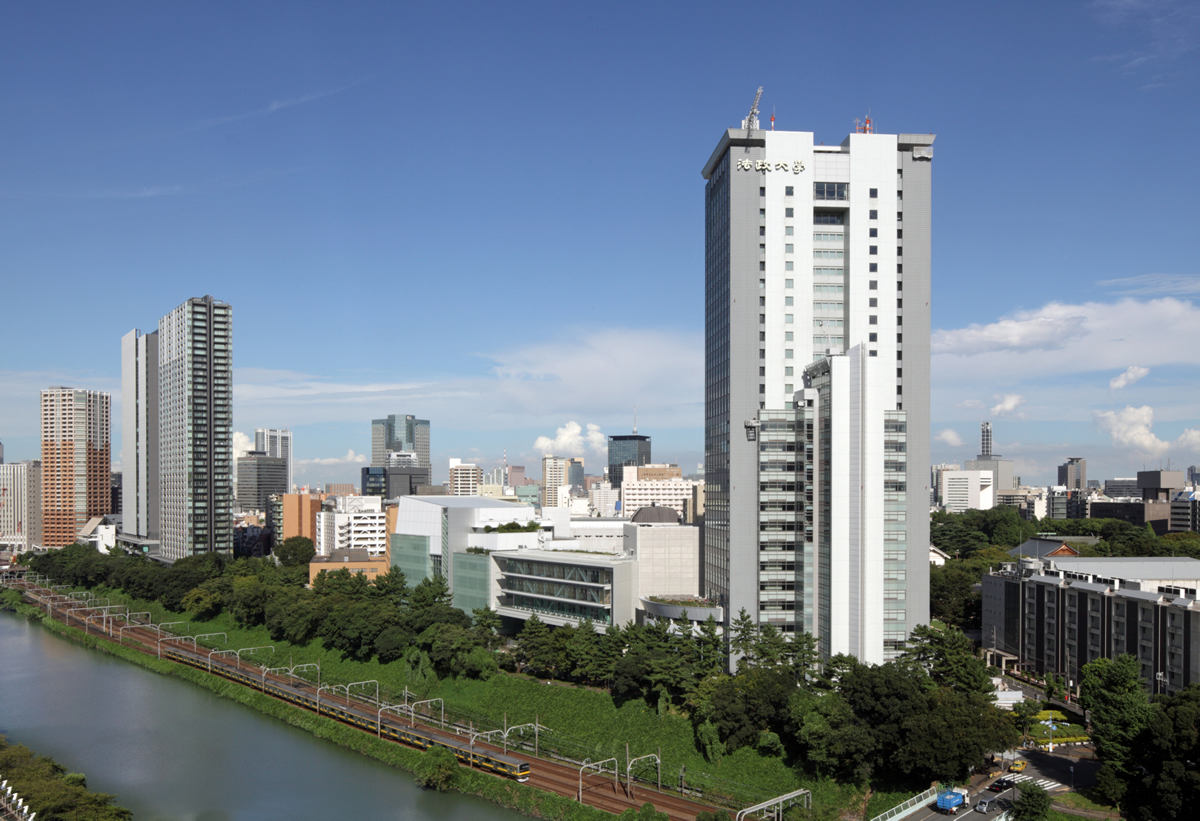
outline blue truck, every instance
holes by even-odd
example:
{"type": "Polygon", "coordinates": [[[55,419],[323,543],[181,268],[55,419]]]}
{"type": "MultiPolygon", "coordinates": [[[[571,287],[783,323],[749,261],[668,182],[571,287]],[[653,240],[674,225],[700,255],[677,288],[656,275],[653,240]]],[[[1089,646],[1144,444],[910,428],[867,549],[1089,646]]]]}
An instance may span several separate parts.
{"type": "Polygon", "coordinates": [[[966,790],[963,788],[955,788],[941,793],[937,796],[936,805],[937,809],[946,814],[956,814],[959,809],[966,807],[966,790]]]}

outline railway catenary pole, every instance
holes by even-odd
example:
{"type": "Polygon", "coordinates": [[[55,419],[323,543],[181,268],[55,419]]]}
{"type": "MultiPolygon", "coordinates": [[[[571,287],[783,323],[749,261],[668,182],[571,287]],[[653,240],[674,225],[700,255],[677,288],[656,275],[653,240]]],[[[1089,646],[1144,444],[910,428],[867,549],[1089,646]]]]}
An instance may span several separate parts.
{"type": "MultiPolygon", "coordinates": [[[[327,684],[319,687],[317,692],[316,701],[316,707],[317,715],[320,716],[320,693],[324,690],[328,690],[335,693],[337,689],[346,689],[345,685],[333,685],[327,684]]],[[[347,700],[349,700],[348,689],[347,691],[347,700]]]]}
{"type": "Polygon", "coordinates": [[[415,719],[416,709],[423,704],[431,704],[439,701],[441,709],[441,728],[445,730],[444,709],[444,701],[440,698],[435,698],[422,701],[414,702],[411,708],[412,721],[411,726],[415,726],[415,719]]]}
{"type": "Polygon", "coordinates": [[[157,644],[158,656],[161,660],[161,644],[166,641],[170,641],[174,640],[184,642],[191,640],[195,650],[196,646],[195,638],[192,636],[168,636],[157,640],[157,644]]]}
{"type": "MultiPolygon", "coordinates": [[[[395,705],[383,705],[377,712],[377,737],[381,737],[381,717],[383,712],[388,711],[403,711],[408,709],[407,705],[393,704],[395,705]]],[[[398,717],[402,712],[397,712],[398,717]]]]}
{"type": "Polygon", "coordinates": [[[369,680],[365,681],[355,682],[347,685],[347,697],[349,700],[349,689],[362,685],[375,684],[375,698],[373,703],[377,704],[380,703],[379,692],[379,682],[376,680],[369,680]]]}
{"type": "Polygon", "coordinates": [[[595,763],[591,763],[590,759],[586,759],[579,772],[579,784],[577,801],[582,804],[582,781],[584,770],[591,768],[597,768],[598,774],[602,774],[604,766],[611,762],[613,766],[614,778],[614,791],[616,792],[619,787],[619,780],[618,759],[614,757],[595,763]]]}
{"type": "Polygon", "coordinates": [[[244,648],[236,651],[236,657],[240,665],[241,655],[243,652],[247,653],[265,649],[270,649],[273,655],[275,651],[275,647],[272,645],[262,646],[244,648]]]}
{"type": "Polygon", "coordinates": [[[648,754],[648,755],[636,757],[628,760],[627,765],[627,777],[626,784],[628,797],[632,800],[634,797],[634,787],[631,776],[632,769],[633,765],[639,761],[653,758],[656,762],[659,776],[658,780],[660,792],[661,790],[661,758],[656,754],[648,754]]]}
{"type": "Polygon", "coordinates": [[[225,650],[214,650],[209,652],[207,662],[208,660],[208,672],[212,673],[212,658],[214,655],[231,654],[236,654],[236,650],[227,649],[225,650]]]}

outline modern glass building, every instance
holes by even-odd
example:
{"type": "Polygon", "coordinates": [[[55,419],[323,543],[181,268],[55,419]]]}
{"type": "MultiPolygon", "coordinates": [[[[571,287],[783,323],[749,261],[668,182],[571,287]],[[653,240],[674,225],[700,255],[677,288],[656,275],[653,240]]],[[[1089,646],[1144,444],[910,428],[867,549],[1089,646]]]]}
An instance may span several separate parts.
{"type": "Polygon", "coordinates": [[[402,451],[415,452],[418,457],[418,464],[422,467],[431,467],[430,456],[430,424],[428,420],[420,420],[411,415],[390,415],[384,418],[372,420],[372,467],[385,467],[387,463],[387,455],[389,451],[402,451]]]}
{"type": "Polygon", "coordinates": [[[608,454],[609,482],[614,489],[619,489],[621,485],[624,467],[645,465],[652,463],[651,452],[651,442],[649,436],[639,435],[635,432],[629,435],[613,435],[609,437],[608,454]]]}

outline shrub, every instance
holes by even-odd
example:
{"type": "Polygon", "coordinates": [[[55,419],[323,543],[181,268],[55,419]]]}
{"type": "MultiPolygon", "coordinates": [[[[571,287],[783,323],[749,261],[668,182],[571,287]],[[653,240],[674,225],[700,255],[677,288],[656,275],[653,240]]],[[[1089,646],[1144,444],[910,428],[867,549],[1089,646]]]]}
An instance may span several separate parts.
{"type": "Polygon", "coordinates": [[[422,754],[415,771],[416,779],[421,786],[442,791],[449,789],[452,785],[459,765],[456,757],[447,749],[440,747],[432,747],[422,754]]]}

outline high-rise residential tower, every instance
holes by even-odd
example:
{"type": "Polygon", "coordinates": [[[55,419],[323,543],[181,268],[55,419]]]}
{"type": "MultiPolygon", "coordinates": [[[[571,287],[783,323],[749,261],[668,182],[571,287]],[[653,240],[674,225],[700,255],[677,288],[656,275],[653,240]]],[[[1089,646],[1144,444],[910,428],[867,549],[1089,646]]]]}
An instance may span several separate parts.
{"type": "Polygon", "coordinates": [[[42,509],[43,544],[47,547],[60,547],[74,543],[79,532],[92,516],[109,514],[111,505],[110,396],[107,392],[74,389],[66,387],[53,387],[41,391],[42,509]]]}
{"type": "Polygon", "coordinates": [[[560,492],[567,483],[568,476],[567,471],[568,459],[547,454],[542,458],[541,505],[552,508],[563,506],[560,497],[560,492]]]}
{"type": "Polygon", "coordinates": [[[929,415],[931,235],[931,167],[933,134],[852,133],[839,145],[818,145],[812,133],[759,130],[756,109],[740,129],[727,129],[704,167],[706,214],[705,592],[723,603],[730,621],[744,609],[754,622],[770,622],[786,633],[812,632],[823,654],[849,653],[878,663],[899,654],[910,631],[928,620],[929,415]]]}
{"type": "Polygon", "coordinates": [[[159,320],[159,461],[161,496],[160,539],[163,556],[173,560],[204,552],[231,552],[233,495],[232,468],[232,306],[207,296],[190,299],[159,320]]]}
{"type": "Polygon", "coordinates": [[[43,545],[42,521],[43,513],[41,499],[42,489],[41,463],[35,460],[8,464],[0,463],[0,550],[16,553],[28,551],[43,545]]]}
{"type": "Polygon", "coordinates": [[[158,332],[144,334],[136,328],[121,338],[122,402],[121,491],[122,507],[122,528],[124,532],[145,539],[158,540],[161,490],[159,468],[159,377],[158,332]]]}
{"type": "Polygon", "coordinates": [[[284,459],[286,463],[286,489],[283,493],[291,493],[294,481],[293,464],[293,435],[289,428],[282,429],[256,429],[255,436],[255,450],[265,453],[267,457],[284,459]]]}
{"type": "Polygon", "coordinates": [[[431,467],[430,458],[430,424],[428,420],[420,420],[411,415],[390,415],[384,418],[372,420],[372,456],[371,467],[385,467],[387,463],[387,453],[391,451],[407,451],[417,453],[419,467],[431,467]]]}

